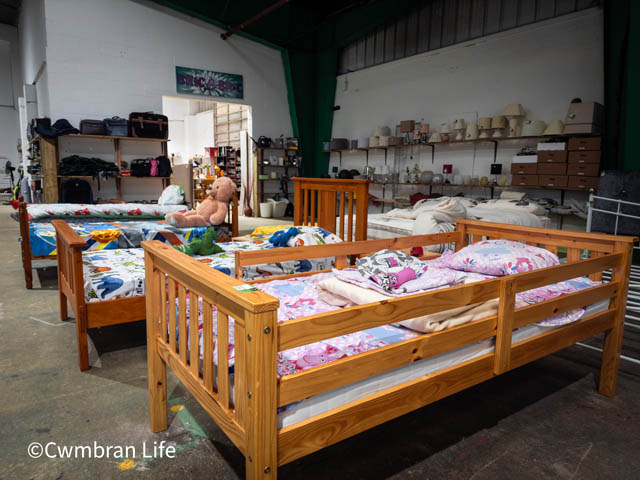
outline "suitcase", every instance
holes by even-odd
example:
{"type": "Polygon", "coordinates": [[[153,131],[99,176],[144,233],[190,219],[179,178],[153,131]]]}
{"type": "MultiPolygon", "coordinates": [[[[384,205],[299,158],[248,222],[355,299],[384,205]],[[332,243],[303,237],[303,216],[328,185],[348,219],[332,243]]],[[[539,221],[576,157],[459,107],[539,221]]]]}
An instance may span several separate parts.
{"type": "Polygon", "coordinates": [[[106,134],[109,136],[121,136],[125,137],[130,136],[129,131],[129,120],[119,117],[115,116],[111,118],[103,119],[106,126],[106,134]]]}
{"type": "Polygon", "coordinates": [[[149,138],[168,139],[168,117],[164,115],[147,112],[132,112],[129,116],[129,121],[131,129],[131,134],[134,137],[149,138]]]}
{"type": "Polygon", "coordinates": [[[80,133],[87,135],[101,135],[103,136],[107,134],[106,125],[103,120],[91,120],[87,119],[80,121],[80,133]]]}
{"type": "Polygon", "coordinates": [[[139,177],[146,177],[151,176],[151,159],[135,159],[131,161],[131,166],[130,170],[132,176],[139,177]]]}
{"type": "Polygon", "coordinates": [[[86,180],[78,179],[69,179],[62,182],[61,190],[62,198],[62,203],[93,204],[93,198],[91,186],[86,180]]]}
{"type": "MultiPolygon", "coordinates": [[[[636,203],[640,203],[640,171],[606,171],[603,176],[599,177],[598,196],[636,203]]],[[[615,230],[616,219],[615,215],[593,211],[591,231],[613,234],[615,230]]],[[[640,220],[621,216],[618,220],[618,235],[640,235],[640,220]]],[[[618,203],[596,199],[594,203],[594,208],[613,212],[617,211],[618,203]]],[[[627,215],[640,216],[640,207],[622,203],[620,207],[620,212],[627,215]]]]}

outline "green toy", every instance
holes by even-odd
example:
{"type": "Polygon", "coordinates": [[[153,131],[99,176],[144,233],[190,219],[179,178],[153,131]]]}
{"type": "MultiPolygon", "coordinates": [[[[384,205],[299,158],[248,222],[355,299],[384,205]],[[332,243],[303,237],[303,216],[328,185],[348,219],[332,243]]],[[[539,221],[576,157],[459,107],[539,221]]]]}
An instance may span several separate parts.
{"type": "Polygon", "coordinates": [[[214,227],[209,227],[202,236],[203,237],[193,239],[189,244],[180,246],[173,246],[178,250],[190,256],[194,256],[199,255],[203,256],[216,254],[224,251],[215,241],[216,241],[218,234],[214,227]]]}

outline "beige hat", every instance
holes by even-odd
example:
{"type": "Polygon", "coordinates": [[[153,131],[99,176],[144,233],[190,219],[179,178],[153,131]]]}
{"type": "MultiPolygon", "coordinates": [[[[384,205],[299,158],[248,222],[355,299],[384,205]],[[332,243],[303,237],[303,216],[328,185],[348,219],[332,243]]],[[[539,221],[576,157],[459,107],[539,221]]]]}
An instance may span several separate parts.
{"type": "Polygon", "coordinates": [[[447,123],[442,123],[440,127],[440,133],[451,133],[450,125],[447,123]]]}
{"type": "Polygon", "coordinates": [[[491,120],[491,128],[498,128],[496,129],[506,128],[507,123],[506,120],[505,116],[493,116],[491,120]]]}
{"type": "Polygon", "coordinates": [[[378,146],[388,146],[389,144],[389,136],[381,136],[379,137],[378,146]]]}
{"type": "Polygon", "coordinates": [[[374,135],[379,137],[382,136],[390,136],[391,132],[391,131],[390,127],[384,126],[377,126],[374,131],[374,135]]]}
{"type": "Polygon", "coordinates": [[[474,140],[478,138],[478,125],[476,124],[469,124],[466,129],[465,140],[474,140]]]}
{"type": "Polygon", "coordinates": [[[429,143],[439,143],[442,141],[441,138],[440,133],[436,132],[435,132],[430,136],[429,141],[429,143]]]}
{"type": "Polygon", "coordinates": [[[465,129],[465,123],[464,119],[456,119],[454,123],[453,128],[455,130],[460,130],[465,129]]]}
{"type": "Polygon", "coordinates": [[[377,136],[373,136],[369,138],[369,147],[375,147],[379,146],[379,137],[377,136]]]}
{"type": "Polygon", "coordinates": [[[503,112],[503,115],[511,117],[518,117],[525,116],[525,112],[524,109],[521,104],[510,104],[505,107],[505,108],[503,112]]]}
{"type": "Polygon", "coordinates": [[[527,120],[523,122],[522,132],[522,136],[538,136],[542,135],[546,127],[545,121],[540,120],[527,120]]]}
{"type": "Polygon", "coordinates": [[[545,130],[543,134],[544,135],[561,135],[564,131],[564,125],[562,121],[560,120],[552,120],[545,130]]]}
{"type": "Polygon", "coordinates": [[[490,117],[481,117],[478,122],[478,126],[479,130],[486,130],[491,128],[492,122],[492,118],[490,117]]]}

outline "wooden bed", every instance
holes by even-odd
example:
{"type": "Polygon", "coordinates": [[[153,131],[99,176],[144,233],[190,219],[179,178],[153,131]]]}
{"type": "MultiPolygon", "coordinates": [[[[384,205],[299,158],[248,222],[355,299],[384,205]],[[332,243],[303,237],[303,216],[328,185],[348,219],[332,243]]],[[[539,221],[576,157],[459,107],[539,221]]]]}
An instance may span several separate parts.
{"type": "MultiPolygon", "coordinates": [[[[91,302],[87,302],[85,298],[82,257],[82,253],[86,246],[85,242],[64,220],[53,220],[52,223],[56,230],[56,237],[60,318],[64,322],[68,317],[68,301],[74,313],[76,322],[79,367],[82,371],[89,369],[87,329],[145,320],[145,296],[140,296],[91,302]]],[[[323,182],[316,184],[314,179],[299,178],[297,184],[303,184],[312,197],[316,196],[321,200],[317,204],[321,212],[328,203],[336,210],[336,199],[339,193],[333,182],[323,182]]],[[[353,189],[348,191],[356,191],[365,198],[368,193],[368,183],[356,180],[347,181],[339,180],[340,185],[353,189]],[[348,182],[355,182],[352,188],[348,182]]],[[[363,216],[356,209],[356,231],[366,231],[366,211],[363,216]]],[[[236,197],[234,196],[232,212],[232,229],[237,235],[238,222],[236,197]]],[[[332,231],[327,224],[327,229],[335,233],[335,217],[332,231]]],[[[23,243],[23,263],[25,259],[25,247],[23,243]]],[[[351,206],[347,214],[354,215],[351,206]]],[[[26,224],[26,237],[28,239],[28,224],[26,224]]],[[[29,277],[31,272],[29,259],[29,277]]],[[[26,251],[30,253],[27,243],[26,251]]],[[[302,206],[302,202],[296,204],[302,206]]],[[[344,210],[340,214],[345,215],[344,210]]],[[[25,276],[27,271],[25,266],[25,276]]]]}
{"type": "Polygon", "coordinates": [[[543,246],[554,252],[559,247],[568,247],[568,263],[535,271],[324,313],[277,323],[278,300],[260,291],[242,292],[234,288],[242,282],[218,273],[158,242],[145,242],[147,336],[150,424],[155,433],[168,427],[166,366],[171,369],[246,458],[246,478],[277,478],[277,467],[568,346],[599,333],[606,332],[599,391],[608,396],[615,394],[632,248],[635,238],[521,227],[461,220],[453,233],[285,249],[274,252],[243,252],[236,255],[241,262],[264,262],[264,255],[281,260],[334,256],[339,267],[346,265],[346,256],[371,253],[383,248],[403,249],[423,245],[454,242],[457,249],[483,237],[509,239],[543,246]],[[498,314],[478,321],[410,339],[276,379],[277,352],[329,338],[499,297],[498,314]],[[457,365],[392,387],[287,427],[277,428],[278,407],[444,352],[495,336],[495,350],[457,365]],[[586,275],[597,278],[607,269],[612,269],[612,282],[515,310],[515,293],[586,275]],[[607,310],[512,345],[512,330],[576,308],[609,299],[607,310]],[[192,342],[187,346],[186,301],[191,303],[191,312],[196,310],[199,296],[203,303],[203,349],[199,351],[196,322],[189,322],[192,342]],[[229,385],[228,330],[226,319],[230,316],[235,320],[234,396],[229,385]],[[220,355],[214,368],[211,306],[217,306],[218,350],[220,355]],[[590,259],[580,260],[581,251],[590,251],[590,259]],[[178,308],[166,309],[178,299],[178,308]]]}
{"type": "MultiPolygon", "coordinates": [[[[23,197],[19,197],[18,218],[19,222],[22,259],[26,288],[32,290],[33,282],[33,260],[55,260],[57,255],[33,256],[30,241],[28,213],[27,210],[27,203],[23,202],[23,197]]],[[[237,193],[234,193],[228,220],[228,222],[231,226],[232,236],[234,237],[238,235],[238,208],[237,193]]],[[[95,217],[97,222],[101,217],[95,217]]]]}

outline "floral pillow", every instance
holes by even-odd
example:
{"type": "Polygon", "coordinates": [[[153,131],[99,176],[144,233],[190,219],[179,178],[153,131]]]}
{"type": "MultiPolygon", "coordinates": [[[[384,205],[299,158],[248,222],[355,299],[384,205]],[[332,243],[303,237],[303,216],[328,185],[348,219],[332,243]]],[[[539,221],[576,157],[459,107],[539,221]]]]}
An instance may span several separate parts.
{"type": "Polygon", "coordinates": [[[497,276],[511,275],[557,265],[560,263],[557,256],[547,250],[517,242],[505,240],[488,240],[472,244],[453,254],[442,257],[443,266],[462,271],[497,276]]]}

